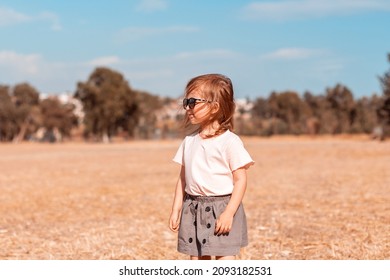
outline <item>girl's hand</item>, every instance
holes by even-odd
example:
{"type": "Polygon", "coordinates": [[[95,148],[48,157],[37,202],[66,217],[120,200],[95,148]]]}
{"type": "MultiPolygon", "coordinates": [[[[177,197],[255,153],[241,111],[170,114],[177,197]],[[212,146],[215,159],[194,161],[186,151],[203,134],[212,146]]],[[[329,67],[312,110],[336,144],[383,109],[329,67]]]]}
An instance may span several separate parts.
{"type": "Polygon", "coordinates": [[[215,234],[220,235],[229,233],[232,227],[233,221],[233,215],[230,214],[224,211],[216,221],[215,234]]]}
{"type": "Polygon", "coordinates": [[[184,197],[185,193],[184,191],[185,187],[185,170],[184,166],[181,166],[180,175],[177,182],[175,192],[174,201],[173,203],[172,210],[169,221],[169,227],[173,232],[177,232],[179,229],[180,220],[181,216],[181,210],[184,197]]]}
{"type": "Polygon", "coordinates": [[[179,230],[180,220],[180,213],[175,211],[174,210],[171,214],[169,222],[169,227],[171,231],[176,232],[179,230]]]}

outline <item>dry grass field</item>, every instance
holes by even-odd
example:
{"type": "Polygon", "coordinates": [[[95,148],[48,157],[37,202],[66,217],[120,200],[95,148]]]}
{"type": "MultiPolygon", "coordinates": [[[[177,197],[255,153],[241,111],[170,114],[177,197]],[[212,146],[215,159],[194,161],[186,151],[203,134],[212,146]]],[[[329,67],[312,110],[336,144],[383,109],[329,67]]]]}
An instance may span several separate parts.
{"type": "MultiPolygon", "coordinates": [[[[176,234],[170,232],[167,225],[175,185],[180,168],[171,161],[180,141],[141,141],[107,144],[68,143],[58,144],[36,144],[29,143],[0,145],[0,259],[188,259],[176,251],[176,234]]],[[[344,137],[323,137],[314,139],[306,137],[242,138],[256,163],[248,172],[248,187],[244,202],[248,220],[250,244],[240,254],[240,259],[309,259],[313,260],[334,259],[390,259],[390,142],[376,142],[363,136],[354,138],[344,137]]]]}

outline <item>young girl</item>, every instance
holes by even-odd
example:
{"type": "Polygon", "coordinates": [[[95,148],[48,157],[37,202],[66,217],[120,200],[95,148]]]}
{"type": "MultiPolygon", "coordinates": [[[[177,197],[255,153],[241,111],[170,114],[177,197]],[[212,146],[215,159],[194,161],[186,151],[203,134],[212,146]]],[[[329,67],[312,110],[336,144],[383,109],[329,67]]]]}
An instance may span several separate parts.
{"type": "Polygon", "coordinates": [[[180,175],[176,187],[171,215],[170,214],[169,226],[172,231],[178,232],[178,252],[190,255],[191,260],[210,259],[212,255],[217,259],[235,259],[241,248],[248,244],[246,219],[242,201],[247,185],[246,170],[254,162],[244,147],[239,137],[231,131],[233,127],[233,116],[235,109],[233,87],[230,79],[220,74],[208,74],[196,77],[190,80],[186,87],[183,106],[186,111],[185,122],[185,127],[195,127],[195,133],[187,136],[181,144],[173,160],[181,165],[180,175]]]}

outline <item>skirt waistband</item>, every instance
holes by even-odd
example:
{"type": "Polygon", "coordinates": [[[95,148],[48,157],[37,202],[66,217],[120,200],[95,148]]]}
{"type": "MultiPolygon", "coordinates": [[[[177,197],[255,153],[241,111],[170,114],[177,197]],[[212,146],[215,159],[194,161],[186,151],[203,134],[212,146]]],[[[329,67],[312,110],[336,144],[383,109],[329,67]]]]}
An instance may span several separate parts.
{"type": "Polygon", "coordinates": [[[216,196],[194,196],[187,193],[185,195],[185,199],[188,199],[201,202],[208,202],[219,201],[223,200],[230,199],[231,195],[231,194],[216,196]]]}

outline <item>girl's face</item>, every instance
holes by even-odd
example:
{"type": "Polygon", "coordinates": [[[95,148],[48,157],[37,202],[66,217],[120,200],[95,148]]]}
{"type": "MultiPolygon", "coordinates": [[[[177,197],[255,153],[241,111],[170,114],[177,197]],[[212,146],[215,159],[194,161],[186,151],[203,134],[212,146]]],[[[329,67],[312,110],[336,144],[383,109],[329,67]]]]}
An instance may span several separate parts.
{"type": "Polygon", "coordinates": [[[188,99],[192,98],[197,99],[202,99],[196,101],[195,105],[191,110],[190,106],[185,106],[186,113],[192,125],[200,125],[206,121],[209,117],[210,113],[210,109],[209,102],[205,101],[200,101],[202,100],[206,100],[205,98],[196,92],[191,92],[185,97],[188,99]]]}

